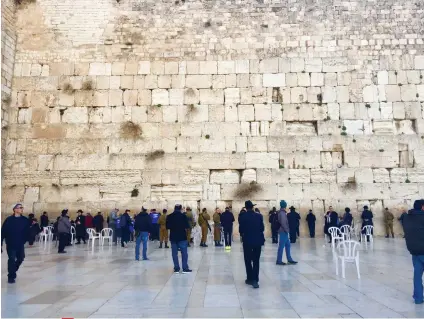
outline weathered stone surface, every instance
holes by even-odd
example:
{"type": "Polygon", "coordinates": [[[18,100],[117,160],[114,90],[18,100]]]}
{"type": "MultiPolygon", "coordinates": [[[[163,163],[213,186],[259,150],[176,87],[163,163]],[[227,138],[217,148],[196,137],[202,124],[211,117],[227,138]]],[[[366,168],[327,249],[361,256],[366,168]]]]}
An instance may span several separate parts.
{"type": "Polygon", "coordinates": [[[239,184],[240,182],[240,175],[239,171],[235,170],[218,170],[214,171],[211,171],[210,178],[210,182],[213,184],[239,184]]]}
{"type": "Polygon", "coordinates": [[[188,185],[184,186],[178,185],[167,185],[163,186],[151,186],[151,199],[156,201],[159,200],[201,200],[203,193],[202,185],[188,185]]]}

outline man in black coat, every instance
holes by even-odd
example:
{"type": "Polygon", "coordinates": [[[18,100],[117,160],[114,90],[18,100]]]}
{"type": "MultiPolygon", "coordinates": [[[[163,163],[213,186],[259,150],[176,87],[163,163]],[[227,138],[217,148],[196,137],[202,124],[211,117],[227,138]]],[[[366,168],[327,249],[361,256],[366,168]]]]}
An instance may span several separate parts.
{"type": "Polygon", "coordinates": [[[170,239],[172,251],[172,255],[174,266],[174,273],[180,273],[180,268],[178,256],[178,251],[181,250],[182,260],[182,273],[191,273],[192,271],[188,265],[188,254],[187,250],[188,244],[186,231],[191,228],[188,219],[186,215],[182,213],[182,205],[175,205],[174,212],[167,217],[166,222],[166,228],[170,230],[170,239]]]}
{"type": "Polygon", "coordinates": [[[43,212],[42,216],[40,218],[40,225],[42,230],[44,228],[42,227],[47,227],[49,224],[49,220],[47,214],[47,212],[43,212]]]}
{"type": "Polygon", "coordinates": [[[104,217],[103,217],[101,212],[97,212],[99,213],[93,218],[93,225],[95,228],[97,233],[101,233],[102,229],[103,229],[104,221],[104,217]]]}
{"type": "Polygon", "coordinates": [[[233,224],[235,220],[234,217],[233,213],[230,211],[229,207],[226,207],[224,213],[221,214],[220,219],[221,226],[223,227],[224,235],[225,249],[227,250],[231,250],[231,245],[233,228],[233,224]]]}
{"type": "Polygon", "coordinates": [[[23,206],[20,204],[16,204],[13,208],[13,215],[6,218],[2,226],[1,233],[2,243],[3,245],[3,240],[6,240],[6,248],[8,256],[8,283],[15,283],[16,274],[25,257],[24,245],[28,240],[30,233],[30,224],[28,219],[22,215],[23,211],[23,206]]]}
{"type": "Polygon", "coordinates": [[[269,212],[269,220],[268,220],[270,224],[272,236],[272,242],[273,244],[277,244],[278,242],[278,231],[280,227],[279,223],[278,222],[278,215],[276,209],[276,207],[272,207],[274,208],[269,212]]]}
{"type": "Polygon", "coordinates": [[[247,211],[239,216],[239,232],[243,237],[243,248],[245,265],[247,277],[245,283],[254,287],[252,288],[259,288],[259,262],[261,253],[261,249],[265,242],[263,216],[254,212],[254,205],[250,200],[245,202],[245,206],[247,211]]]}
{"type": "Polygon", "coordinates": [[[127,248],[128,243],[130,239],[130,231],[131,219],[129,214],[130,212],[131,211],[127,209],[124,213],[120,218],[121,241],[121,247],[127,248]]]}
{"type": "Polygon", "coordinates": [[[412,260],[414,271],[413,281],[414,287],[413,297],[415,301],[415,304],[423,304],[423,285],[422,278],[424,270],[424,200],[416,200],[414,203],[414,208],[408,212],[403,221],[403,226],[405,235],[405,239],[407,247],[412,256],[412,260]]]}
{"type": "Polygon", "coordinates": [[[81,209],[77,211],[77,213],[78,215],[76,219],[76,235],[77,243],[75,244],[80,244],[81,242],[82,239],[85,245],[86,242],[86,234],[85,219],[85,215],[84,217],[83,212],[81,209]]]}
{"type": "Polygon", "coordinates": [[[146,209],[142,208],[142,211],[135,217],[134,226],[136,240],[135,253],[135,258],[138,262],[139,258],[140,246],[141,242],[143,243],[143,247],[142,256],[143,260],[148,260],[147,255],[147,246],[149,237],[149,233],[153,232],[153,227],[151,219],[146,209]]]}
{"type": "Polygon", "coordinates": [[[290,211],[287,215],[290,231],[290,242],[292,243],[296,243],[297,234],[298,224],[299,222],[298,215],[293,206],[289,207],[290,211]]]}
{"type": "Polygon", "coordinates": [[[310,238],[314,238],[315,236],[315,227],[316,217],[313,213],[312,210],[309,210],[309,212],[306,218],[306,222],[307,220],[310,236],[310,238]]]}

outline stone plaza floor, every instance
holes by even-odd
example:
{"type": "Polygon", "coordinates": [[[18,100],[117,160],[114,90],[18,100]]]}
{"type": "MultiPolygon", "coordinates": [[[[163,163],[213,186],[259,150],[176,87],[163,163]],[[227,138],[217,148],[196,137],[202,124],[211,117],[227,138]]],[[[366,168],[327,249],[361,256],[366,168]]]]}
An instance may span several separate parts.
{"type": "Polygon", "coordinates": [[[261,257],[260,274],[260,289],[254,289],[244,283],[245,271],[241,244],[237,240],[231,252],[210,246],[206,248],[189,248],[189,264],[194,272],[190,274],[174,274],[170,249],[157,249],[159,243],[149,243],[149,261],[134,262],[134,243],[126,249],[114,246],[96,247],[93,252],[87,245],[67,247],[68,254],[58,256],[56,246],[26,249],[26,258],[19,272],[16,284],[12,285],[7,284],[7,253],[2,253],[2,317],[36,317],[41,318],[54,317],[95,318],[172,317],[176,318],[217,317],[255,318],[276,317],[340,317],[347,318],[370,317],[424,317],[424,305],[414,305],[412,297],[412,262],[403,239],[375,239],[373,247],[366,249],[362,247],[360,254],[361,279],[357,279],[355,265],[347,265],[346,280],[336,275],[331,246],[325,243],[323,238],[309,239],[303,238],[297,243],[292,245],[292,255],[300,264],[289,266],[275,266],[277,246],[267,241],[261,257]]]}

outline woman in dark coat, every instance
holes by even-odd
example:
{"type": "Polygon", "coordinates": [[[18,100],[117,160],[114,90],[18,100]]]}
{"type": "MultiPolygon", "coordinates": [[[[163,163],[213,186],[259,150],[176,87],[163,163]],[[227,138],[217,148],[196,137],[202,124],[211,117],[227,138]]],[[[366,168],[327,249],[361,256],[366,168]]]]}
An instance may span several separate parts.
{"type": "Polygon", "coordinates": [[[86,236],[85,217],[82,210],[78,210],[78,216],[76,219],[76,235],[77,243],[75,244],[80,244],[81,242],[82,239],[85,245],[86,241],[85,240],[86,236]]]}

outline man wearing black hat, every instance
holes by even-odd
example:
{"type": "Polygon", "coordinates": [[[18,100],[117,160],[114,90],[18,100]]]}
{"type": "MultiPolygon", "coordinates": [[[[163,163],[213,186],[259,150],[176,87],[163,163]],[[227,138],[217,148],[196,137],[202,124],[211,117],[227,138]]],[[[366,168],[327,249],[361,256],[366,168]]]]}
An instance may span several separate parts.
{"type": "Polygon", "coordinates": [[[30,224],[28,219],[22,215],[23,211],[23,206],[20,204],[16,204],[13,208],[13,215],[6,218],[2,226],[1,233],[1,242],[3,245],[3,240],[6,240],[6,248],[8,256],[8,283],[15,283],[16,274],[25,257],[24,245],[28,241],[30,232],[30,224]]]}
{"type": "Polygon", "coordinates": [[[182,273],[190,273],[193,271],[189,269],[188,262],[188,254],[187,249],[188,245],[187,236],[187,230],[191,228],[187,216],[182,213],[182,205],[175,205],[174,212],[167,217],[166,222],[166,228],[170,230],[170,239],[172,251],[172,255],[174,266],[174,273],[180,273],[180,268],[178,256],[178,250],[182,251],[181,252],[182,258],[182,273]]]}
{"type": "MultiPolygon", "coordinates": [[[[363,208],[365,208],[364,209],[361,216],[363,222],[362,223],[362,233],[365,234],[365,229],[364,231],[363,227],[369,225],[373,226],[373,216],[372,212],[367,208],[369,207],[365,205],[363,208]]],[[[369,243],[370,239],[369,236],[367,236],[367,240],[369,243]]]]}
{"type": "Polygon", "coordinates": [[[261,248],[265,241],[264,234],[264,224],[262,215],[254,212],[254,205],[250,200],[245,202],[245,207],[247,211],[239,216],[239,232],[243,237],[243,246],[244,256],[247,278],[245,283],[254,287],[252,288],[259,288],[259,261],[261,253],[261,248]]]}
{"type": "Polygon", "coordinates": [[[294,207],[292,206],[288,209],[290,209],[290,211],[287,215],[290,231],[290,242],[292,243],[296,243],[298,225],[299,221],[298,217],[294,207]]]}
{"type": "Polygon", "coordinates": [[[415,304],[423,304],[423,285],[422,278],[424,271],[424,200],[416,200],[414,203],[414,208],[410,210],[403,220],[403,225],[405,236],[406,245],[408,250],[412,256],[412,260],[414,271],[413,281],[414,287],[413,297],[415,301],[415,304]]]}

